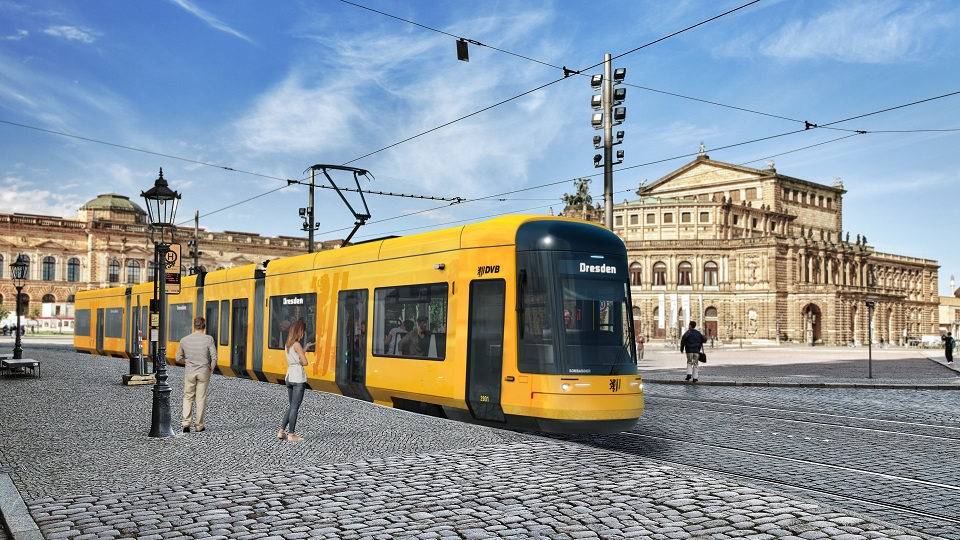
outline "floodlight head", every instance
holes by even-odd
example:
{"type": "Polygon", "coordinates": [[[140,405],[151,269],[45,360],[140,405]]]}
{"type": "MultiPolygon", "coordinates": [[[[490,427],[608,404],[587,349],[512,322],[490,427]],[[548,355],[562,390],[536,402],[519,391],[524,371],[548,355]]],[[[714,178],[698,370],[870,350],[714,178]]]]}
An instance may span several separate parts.
{"type": "Polygon", "coordinates": [[[306,208],[299,208],[299,215],[300,217],[304,217],[306,214],[306,208]]]}
{"type": "Polygon", "coordinates": [[[615,103],[620,103],[624,101],[626,97],[626,88],[619,87],[621,88],[615,88],[613,94],[613,98],[615,103]]]}
{"type": "Polygon", "coordinates": [[[601,94],[597,94],[592,96],[591,101],[591,105],[594,109],[598,110],[598,109],[602,108],[602,96],[601,94]]]}
{"type": "Polygon", "coordinates": [[[595,166],[599,166],[600,163],[602,159],[602,155],[600,154],[595,154],[594,158],[594,162],[595,166]]]}
{"type": "Polygon", "coordinates": [[[593,138],[593,143],[597,149],[598,148],[599,148],[601,144],[602,139],[600,135],[595,135],[593,138]]]}
{"type": "Polygon", "coordinates": [[[626,107],[618,107],[614,109],[613,114],[614,121],[619,122],[624,122],[626,115],[626,107]]]}
{"type": "Polygon", "coordinates": [[[616,157],[618,160],[622,160],[624,157],[624,151],[622,150],[618,150],[616,153],[616,157]]]}
{"type": "Polygon", "coordinates": [[[603,79],[603,75],[602,74],[598,74],[591,77],[591,87],[594,88],[599,88],[602,84],[603,79]]]}
{"type": "Polygon", "coordinates": [[[621,130],[616,132],[616,138],[618,141],[622,141],[624,137],[625,133],[621,130]]]}
{"type": "Polygon", "coordinates": [[[592,116],[591,123],[595,129],[599,129],[603,127],[603,113],[593,113],[592,116]]]}
{"type": "Polygon", "coordinates": [[[624,68],[615,68],[613,76],[615,84],[623,81],[625,77],[626,69],[624,68]]]}

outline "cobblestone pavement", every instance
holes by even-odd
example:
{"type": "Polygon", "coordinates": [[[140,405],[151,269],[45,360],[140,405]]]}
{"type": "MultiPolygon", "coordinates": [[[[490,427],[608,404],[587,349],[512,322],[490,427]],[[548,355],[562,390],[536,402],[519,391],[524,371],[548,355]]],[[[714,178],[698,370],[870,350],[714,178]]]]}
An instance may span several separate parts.
{"type": "MultiPolygon", "coordinates": [[[[661,465],[622,452],[426,417],[318,392],[309,392],[301,410],[299,432],[307,440],[292,444],[274,438],[286,397],[280,386],[217,376],[213,377],[206,432],[159,439],[149,438],[151,387],[126,387],[119,383],[127,361],[36,348],[28,353],[43,362],[43,378],[0,379],[0,468],[11,477],[44,539],[146,538],[155,540],[188,538],[285,539],[316,538],[558,538],[686,538],[691,536],[806,539],[919,538],[907,530],[829,507],[680,468],[661,465]]],[[[183,370],[170,368],[174,425],[178,425],[183,370]]],[[[29,538],[30,531],[20,531],[14,538],[29,538]]]]}

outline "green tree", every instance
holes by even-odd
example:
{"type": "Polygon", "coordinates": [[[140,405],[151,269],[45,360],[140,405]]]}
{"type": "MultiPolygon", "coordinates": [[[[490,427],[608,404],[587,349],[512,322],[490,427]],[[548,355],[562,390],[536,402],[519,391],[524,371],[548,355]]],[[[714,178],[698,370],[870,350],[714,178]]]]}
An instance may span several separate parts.
{"type": "Polygon", "coordinates": [[[589,192],[589,185],[592,179],[586,178],[579,178],[574,180],[575,190],[574,195],[564,193],[563,200],[567,206],[588,205],[592,204],[593,200],[589,192]]]}
{"type": "Polygon", "coordinates": [[[0,320],[6,319],[6,317],[12,312],[4,306],[0,304],[0,320]]]}

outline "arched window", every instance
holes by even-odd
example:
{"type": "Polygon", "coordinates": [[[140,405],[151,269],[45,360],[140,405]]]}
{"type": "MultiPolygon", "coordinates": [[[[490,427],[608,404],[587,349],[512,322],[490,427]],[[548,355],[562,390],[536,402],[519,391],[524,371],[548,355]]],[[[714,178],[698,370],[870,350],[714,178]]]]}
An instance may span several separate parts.
{"type": "Polygon", "coordinates": [[[72,282],[76,282],[80,280],[80,262],[78,258],[69,258],[67,266],[67,281],[72,282]]]}
{"type": "Polygon", "coordinates": [[[126,282],[129,284],[136,284],[140,283],[140,266],[139,262],[131,260],[127,264],[127,277],[126,282]]]}
{"type": "Polygon", "coordinates": [[[47,294],[42,297],[42,303],[55,303],[56,301],[54,295],[50,294],[47,294]]]}
{"type": "Polygon", "coordinates": [[[55,258],[52,256],[47,256],[43,258],[42,267],[42,280],[47,281],[51,281],[55,279],[55,258]]]}
{"type": "Polygon", "coordinates": [[[630,282],[631,286],[641,286],[642,282],[642,266],[638,263],[631,264],[629,273],[630,275],[630,282]]]}
{"type": "Polygon", "coordinates": [[[120,273],[120,262],[114,260],[109,263],[108,268],[108,281],[111,283],[118,283],[120,279],[119,277],[120,273]]]}
{"type": "Polygon", "coordinates": [[[704,264],[704,286],[718,286],[718,265],[714,262],[711,261],[704,264]]]}
{"type": "Polygon", "coordinates": [[[712,306],[707,308],[704,312],[705,319],[706,318],[711,318],[716,319],[718,315],[718,312],[716,307],[712,307],[712,306]]]}
{"type": "Polygon", "coordinates": [[[656,262],[653,267],[653,286],[666,286],[666,264],[662,262],[656,262]]]}
{"type": "Polygon", "coordinates": [[[692,283],[692,265],[688,262],[684,261],[679,264],[678,269],[678,286],[690,286],[692,283]]]}

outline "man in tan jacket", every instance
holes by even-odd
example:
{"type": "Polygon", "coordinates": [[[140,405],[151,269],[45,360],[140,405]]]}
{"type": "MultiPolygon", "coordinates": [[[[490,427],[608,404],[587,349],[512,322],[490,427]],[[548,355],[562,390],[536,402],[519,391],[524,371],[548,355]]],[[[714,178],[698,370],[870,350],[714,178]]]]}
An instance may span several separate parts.
{"type": "Polygon", "coordinates": [[[196,317],[193,322],[194,332],[181,339],[176,356],[176,361],[185,365],[182,425],[184,433],[189,433],[194,403],[196,404],[196,432],[205,432],[204,414],[205,410],[210,378],[217,365],[217,349],[213,338],[205,333],[206,322],[204,317],[196,317]]]}

